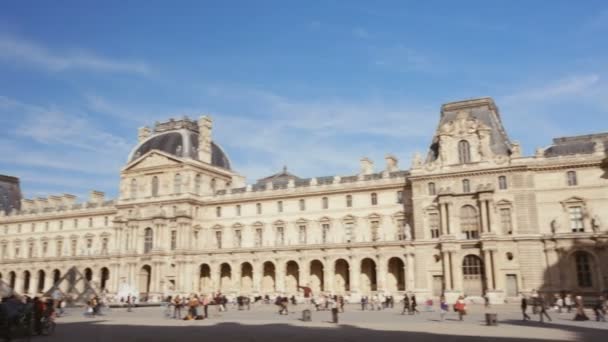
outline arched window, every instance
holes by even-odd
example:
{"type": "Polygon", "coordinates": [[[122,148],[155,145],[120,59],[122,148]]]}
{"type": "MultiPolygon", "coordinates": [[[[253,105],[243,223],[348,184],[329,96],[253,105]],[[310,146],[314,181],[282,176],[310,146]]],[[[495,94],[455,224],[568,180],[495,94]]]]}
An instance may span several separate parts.
{"type": "Polygon", "coordinates": [[[137,196],[137,181],[136,179],[132,179],[130,183],[130,197],[131,199],[135,199],[137,196]]]}
{"type": "Polygon", "coordinates": [[[328,199],[327,197],[323,197],[322,200],[322,208],[324,209],[328,209],[328,199]]]}
{"type": "Polygon", "coordinates": [[[346,206],[348,207],[352,207],[352,195],[347,195],[346,198],[346,206]]]}
{"type": "Polygon", "coordinates": [[[459,161],[461,164],[470,163],[470,147],[468,141],[464,140],[461,140],[458,144],[459,161]]]}
{"type": "Polygon", "coordinates": [[[158,195],[159,185],[159,181],[157,176],[153,176],[151,183],[151,193],[153,197],[159,196],[158,195]]]}
{"type": "Polygon", "coordinates": [[[500,176],[498,177],[499,189],[502,190],[506,190],[508,187],[507,183],[507,179],[506,176],[500,176]]]}
{"type": "Polygon", "coordinates": [[[432,183],[428,183],[428,193],[431,197],[432,196],[436,195],[436,190],[435,183],[431,182],[432,183]]]}
{"type": "Polygon", "coordinates": [[[177,173],[174,177],[174,193],[176,194],[180,194],[181,192],[182,179],[181,174],[177,173]]]}
{"type": "Polygon", "coordinates": [[[194,190],[195,194],[200,194],[201,184],[201,176],[202,175],[198,174],[195,176],[194,183],[194,190]]]}
{"type": "Polygon", "coordinates": [[[577,176],[576,171],[568,171],[567,174],[567,182],[568,186],[576,186],[577,184],[577,176]]]}
{"type": "Polygon", "coordinates": [[[464,194],[465,193],[469,193],[470,191],[470,181],[468,179],[464,179],[462,182],[462,186],[464,194]]]}
{"type": "Polygon", "coordinates": [[[579,287],[593,287],[592,280],[592,271],[590,258],[588,253],[580,251],[575,253],[574,258],[575,258],[577,277],[577,282],[579,287]]]}
{"type": "Polygon", "coordinates": [[[479,239],[479,218],[476,209],[470,205],[466,205],[461,208],[460,215],[461,227],[462,231],[465,235],[466,239],[479,239]]]}
{"type": "Polygon", "coordinates": [[[468,275],[482,275],[483,271],[482,265],[482,261],[478,256],[474,255],[468,255],[464,257],[462,268],[463,266],[463,275],[467,276],[468,275]]]}
{"type": "Polygon", "coordinates": [[[144,253],[148,253],[152,250],[153,246],[153,232],[152,228],[149,228],[149,227],[145,229],[144,234],[144,253]]]}
{"type": "Polygon", "coordinates": [[[378,204],[377,195],[376,193],[372,193],[371,196],[371,205],[376,205],[378,204]]]}

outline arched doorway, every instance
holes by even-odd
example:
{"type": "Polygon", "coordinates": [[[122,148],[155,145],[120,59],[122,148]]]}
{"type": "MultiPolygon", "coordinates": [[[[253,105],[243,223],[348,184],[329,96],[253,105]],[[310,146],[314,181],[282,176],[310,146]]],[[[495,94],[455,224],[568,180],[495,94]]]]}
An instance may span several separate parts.
{"type": "Polygon", "coordinates": [[[400,258],[394,257],[388,260],[388,267],[387,288],[389,292],[393,293],[397,291],[405,291],[405,281],[404,262],[400,258]]]}
{"type": "Polygon", "coordinates": [[[296,294],[298,289],[299,283],[299,265],[294,261],[289,261],[286,265],[285,291],[289,294],[296,294]]]}
{"type": "Polygon", "coordinates": [[[13,290],[15,287],[16,277],[16,273],[14,271],[10,271],[12,272],[9,272],[9,285],[13,290]]]}
{"type": "Polygon", "coordinates": [[[205,293],[210,293],[214,291],[211,280],[211,275],[210,266],[206,264],[201,264],[199,268],[199,291],[205,293]]]}
{"type": "Polygon", "coordinates": [[[143,301],[147,301],[148,296],[150,291],[151,275],[151,266],[147,265],[145,265],[140,269],[139,276],[139,283],[140,299],[143,301]]]}
{"type": "Polygon", "coordinates": [[[54,287],[59,281],[61,277],[61,273],[60,270],[56,269],[52,271],[53,285],[54,287]]]}
{"type": "Polygon", "coordinates": [[[339,259],[335,261],[334,282],[334,289],[337,294],[344,294],[350,290],[350,276],[349,265],[347,261],[343,259],[339,259]]]}
{"type": "Polygon", "coordinates": [[[91,269],[89,268],[85,268],[84,273],[85,278],[87,282],[91,282],[92,281],[92,277],[93,273],[91,269]]]}
{"type": "Polygon", "coordinates": [[[369,294],[373,291],[377,291],[376,262],[369,258],[366,258],[361,261],[361,277],[360,286],[362,294],[369,294]]]}
{"type": "Polygon", "coordinates": [[[40,293],[44,292],[45,284],[45,279],[46,275],[44,271],[43,270],[39,270],[37,276],[38,274],[38,283],[36,288],[38,293],[40,293]]]}
{"type": "Polygon", "coordinates": [[[231,272],[231,268],[229,264],[227,263],[223,263],[220,267],[220,290],[225,293],[231,290],[231,280],[232,282],[231,276],[232,276],[231,272]]]}
{"type": "Polygon", "coordinates": [[[309,285],[314,295],[318,294],[319,292],[324,291],[324,267],[320,260],[312,260],[310,266],[310,283],[309,285]]]}
{"type": "Polygon", "coordinates": [[[29,293],[31,275],[29,271],[24,271],[23,274],[23,284],[22,293],[29,293]]]}
{"type": "Polygon", "coordinates": [[[105,267],[104,266],[101,270],[100,279],[100,286],[101,290],[106,290],[107,286],[107,281],[108,281],[110,276],[109,269],[105,267]]]}
{"type": "Polygon", "coordinates": [[[253,268],[251,264],[247,262],[241,264],[241,270],[240,293],[243,294],[249,294],[252,292],[253,288],[253,268]]]}
{"type": "Polygon", "coordinates": [[[594,291],[600,290],[600,283],[598,275],[602,274],[597,270],[594,257],[589,252],[579,250],[573,253],[571,259],[573,276],[570,277],[571,289],[576,289],[583,292],[594,291]]]}
{"type": "Polygon", "coordinates": [[[463,282],[463,291],[465,296],[481,296],[484,291],[484,268],[482,259],[476,255],[468,255],[464,257],[462,266],[463,282]]]}
{"type": "Polygon", "coordinates": [[[263,269],[262,290],[263,294],[267,294],[275,292],[276,278],[275,266],[272,262],[268,261],[263,264],[263,269]]]}

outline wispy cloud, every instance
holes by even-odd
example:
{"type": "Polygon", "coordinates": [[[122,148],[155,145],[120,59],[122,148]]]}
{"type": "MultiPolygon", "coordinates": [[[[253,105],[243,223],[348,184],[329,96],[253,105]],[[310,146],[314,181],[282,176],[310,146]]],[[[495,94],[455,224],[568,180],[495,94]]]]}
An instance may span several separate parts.
{"type": "Polygon", "coordinates": [[[108,72],[127,73],[145,75],[149,74],[151,70],[148,65],[142,62],[134,62],[122,61],[96,55],[90,52],[79,49],[72,49],[65,51],[54,51],[34,42],[7,35],[0,34],[0,58],[16,63],[25,63],[39,67],[50,71],[57,72],[69,70],[83,70],[101,72],[108,72]]]}
{"type": "Polygon", "coordinates": [[[399,44],[391,47],[372,48],[371,50],[372,60],[373,64],[379,67],[401,72],[424,71],[430,71],[432,66],[431,60],[428,57],[416,50],[399,44]]]}
{"type": "Polygon", "coordinates": [[[547,83],[527,88],[510,95],[504,96],[503,101],[510,103],[513,102],[531,101],[540,102],[558,99],[563,99],[564,97],[583,94],[589,90],[600,81],[600,76],[597,74],[587,74],[583,75],[577,75],[564,78],[547,83]]]}
{"type": "Polygon", "coordinates": [[[366,29],[359,27],[355,28],[354,28],[352,32],[354,36],[361,39],[365,39],[370,38],[370,34],[366,29]]]}

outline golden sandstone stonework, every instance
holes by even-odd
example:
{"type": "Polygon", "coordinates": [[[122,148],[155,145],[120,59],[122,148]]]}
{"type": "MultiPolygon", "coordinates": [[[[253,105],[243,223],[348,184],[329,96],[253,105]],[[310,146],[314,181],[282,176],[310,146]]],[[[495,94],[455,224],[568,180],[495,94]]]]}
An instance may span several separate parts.
{"type": "MultiPolygon", "coordinates": [[[[608,178],[607,161],[608,133],[554,139],[553,145],[537,150],[534,156],[521,156],[521,145],[508,139],[498,109],[490,97],[444,104],[441,111],[440,121],[426,156],[415,155],[410,170],[399,169],[396,157],[388,155],[385,169],[375,172],[373,162],[363,157],[358,175],[336,176],[302,179],[285,170],[252,184],[245,184],[244,177],[233,171],[226,153],[212,139],[212,120],[205,116],[194,122],[186,118],[156,124],[155,129],[143,128],[138,132],[139,141],[121,172],[119,198],[107,201],[102,193],[93,191],[89,200],[79,204],[71,194],[22,201],[21,209],[0,214],[0,279],[19,293],[37,294],[46,292],[72,269],[82,275],[93,289],[118,296],[136,293],[143,300],[157,301],[164,294],[220,291],[228,295],[298,294],[298,286],[309,286],[314,293],[345,294],[350,301],[358,301],[362,295],[415,293],[420,300],[445,294],[452,303],[460,294],[471,297],[487,295],[494,304],[533,290],[552,292],[568,291],[583,295],[597,294],[608,287],[608,178]]],[[[70,284],[59,283],[58,290],[67,291],[70,284]]]]}

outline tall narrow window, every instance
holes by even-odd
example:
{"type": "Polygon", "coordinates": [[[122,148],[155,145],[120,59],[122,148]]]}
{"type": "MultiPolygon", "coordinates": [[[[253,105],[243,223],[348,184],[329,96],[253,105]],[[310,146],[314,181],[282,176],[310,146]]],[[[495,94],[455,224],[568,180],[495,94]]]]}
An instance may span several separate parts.
{"type": "Polygon", "coordinates": [[[304,211],[306,208],[305,201],[304,199],[300,199],[299,202],[299,209],[300,211],[304,211]]]}
{"type": "Polygon", "coordinates": [[[235,212],[236,210],[236,216],[241,216],[241,205],[236,205],[235,212]]]}
{"type": "Polygon", "coordinates": [[[255,246],[258,247],[262,246],[263,238],[263,232],[262,228],[257,228],[255,232],[255,246]]]}
{"type": "Polygon", "coordinates": [[[108,248],[108,238],[103,238],[102,241],[102,245],[101,250],[102,254],[107,254],[108,248]]]}
{"type": "Polygon", "coordinates": [[[194,191],[196,195],[200,194],[201,186],[201,175],[197,173],[194,179],[194,191]]]}
{"type": "Polygon", "coordinates": [[[399,204],[403,204],[403,191],[397,191],[397,203],[399,204]]]}
{"type": "Polygon", "coordinates": [[[260,203],[256,203],[256,211],[258,215],[262,214],[262,204],[260,203]]]}
{"type": "Polygon", "coordinates": [[[177,231],[172,229],[171,234],[170,249],[173,250],[175,250],[177,247],[177,231]]]}
{"type": "Polygon", "coordinates": [[[567,174],[567,182],[568,186],[576,186],[577,184],[577,176],[576,171],[568,171],[567,174]]]}
{"type": "Polygon", "coordinates": [[[88,221],[88,227],[92,227],[93,225],[93,218],[89,218],[88,221]]]}
{"type": "Polygon", "coordinates": [[[153,232],[152,228],[149,228],[149,227],[144,230],[144,253],[148,253],[152,250],[153,246],[153,232]]]}
{"type": "Polygon", "coordinates": [[[431,236],[431,238],[435,239],[440,237],[440,233],[439,222],[440,222],[439,218],[439,214],[436,212],[430,212],[428,216],[429,224],[429,228],[431,236]]]}
{"type": "Polygon", "coordinates": [[[280,246],[284,245],[284,227],[281,226],[276,228],[276,243],[279,247],[280,246]]]}
{"type": "Polygon", "coordinates": [[[37,224],[33,223],[31,225],[31,232],[35,232],[36,230],[36,225],[37,224]]]}
{"type": "Polygon", "coordinates": [[[217,218],[221,217],[221,207],[216,207],[216,217],[219,217],[217,218]]]}
{"type": "Polygon", "coordinates": [[[278,201],[277,204],[277,210],[279,213],[283,212],[283,203],[282,201],[278,201]]]}
{"type": "Polygon", "coordinates": [[[353,203],[352,199],[352,195],[347,195],[346,198],[346,207],[352,207],[353,203]]]}
{"type": "Polygon", "coordinates": [[[508,235],[512,234],[512,226],[511,209],[509,208],[501,208],[500,211],[500,217],[503,234],[507,234],[508,235]]]}
{"type": "Polygon", "coordinates": [[[105,216],[104,219],[104,226],[105,226],[107,227],[109,223],[109,220],[108,216],[105,216]]]}
{"type": "Polygon", "coordinates": [[[570,220],[570,224],[572,232],[584,232],[583,212],[581,206],[573,206],[575,207],[570,207],[568,208],[570,220]]]}
{"type": "Polygon", "coordinates": [[[322,208],[324,209],[328,209],[329,204],[328,203],[328,199],[327,197],[323,197],[322,200],[322,208]]]}
{"type": "Polygon", "coordinates": [[[372,241],[377,241],[380,239],[379,228],[379,221],[374,221],[376,220],[372,221],[371,222],[371,235],[372,241]]]}
{"type": "Polygon", "coordinates": [[[216,246],[219,250],[220,249],[222,248],[222,232],[220,230],[216,230],[215,233],[216,242],[216,246]]]}
{"type": "Polygon", "coordinates": [[[131,199],[135,199],[137,196],[137,180],[135,179],[131,179],[130,186],[130,197],[131,199]]]}
{"type": "Polygon", "coordinates": [[[177,173],[174,177],[174,192],[175,194],[179,194],[181,193],[182,185],[182,179],[181,174],[177,173]]]}
{"type": "Polygon", "coordinates": [[[63,246],[63,242],[62,240],[58,240],[56,243],[56,255],[57,257],[61,257],[63,253],[62,254],[63,246]]]}
{"type": "Polygon", "coordinates": [[[28,247],[28,258],[33,258],[34,256],[34,244],[32,243],[30,243],[28,247]]]}
{"type": "Polygon", "coordinates": [[[470,147],[468,141],[464,140],[461,140],[458,144],[459,161],[461,164],[470,163],[470,147]]]}
{"type": "Polygon", "coordinates": [[[468,179],[464,179],[462,182],[462,188],[464,193],[469,193],[470,191],[470,181],[468,179]]]}
{"type": "Polygon", "coordinates": [[[499,189],[502,190],[506,190],[508,187],[507,183],[507,179],[506,176],[500,176],[498,177],[499,189]]]}
{"type": "Polygon", "coordinates": [[[592,273],[591,264],[589,258],[589,254],[585,252],[579,251],[574,254],[575,261],[576,265],[577,277],[578,287],[592,287],[592,273]]]}
{"type": "Polygon", "coordinates": [[[159,196],[158,195],[159,185],[159,181],[157,176],[153,176],[152,178],[151,185],[151,193],[153,197],[159,196]]]}
{"type": "Polygon", "coordinates": [[[234,231],[235,236],[235,247],[241,247],[242,245],[242,231],[239,229],[238,229],[234,231]]]}
{"type": "Polygon", "coordinates": [[[329,236],[330,225],[326,223],[325,223],[323,224],[322,225],[322,242],[327,244],[329,236]]]}
{"type": "Polygon", "coordinates": [[[349,243],[354,241],[355,240],[354,231],[354,222],[346,222],[345,225],[345,232],[346,242],[348,242],[349,243]]]}
{"type": "Polygon", "coordinates": [[[376,205],[378,204],[378,200],[377,195],[376,193],[371,193],[371,205],[376,205]]]}
{"type": "Polygon", "coordinates": [[[466,239],[479,239],[479,218],[476,209],[470,205],[466,205],[461,208],[460,214],[461,226],[462,231],[464,234],[466,239]]]}
{"type": "Polygon", "coordinates": [[[307,242],[307,230],[306,225],[300,225],[299,228],[299,243],[302,244],[306,244],[307,242]]]}
{"type": "Polygon", "coordinates": [[[215,194],[217,185],[217,182],[215,178],[214,177],[211,181],[210,185],[211,191],[211,192],[215,194]]]}
{"type": "Polygon", "coordinates": [[[60,220],[59,223],[59,230],[62,230],[63,228],[63,220],[60,220]]]}
{"type": "Polygon", "coordinates": [[[46,242],[43,242],[42,247],[42,256],[45,257],[47,253],[48,249],[48,242],[44,241],[46,242]]]}
{"type": "Polygon", "coordinates": [[[74,238],[71,242],[71,256],[76,256],[77,252],[77,240],[75,239],[74,238]]]}
{"type": "Polygon", "coordinates": [[[431,182],[432,183],[428,183],[428,193],[431,197],[432,196],[436,195],[436,190],[435,183],[431,182]]]}

